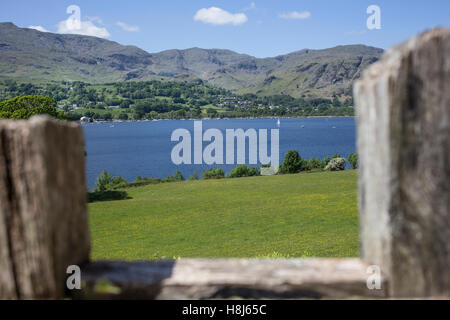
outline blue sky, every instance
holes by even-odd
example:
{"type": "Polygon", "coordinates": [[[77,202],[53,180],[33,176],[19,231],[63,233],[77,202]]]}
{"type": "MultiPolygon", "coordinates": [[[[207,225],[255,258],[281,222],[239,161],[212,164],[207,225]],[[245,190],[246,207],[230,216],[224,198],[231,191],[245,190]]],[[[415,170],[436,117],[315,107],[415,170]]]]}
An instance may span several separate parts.
{"type": "Polygon", "coordinates": [[[272,0],[169,0],[162,1],[146,0],[115,1],[111,0],[47,0],[31,1],[15,0],[0,2],[0,22],[10,21],[21,27],[34,26],[52,32],[71,32],[64,28],[65,21],[71,16],[65,12],[69,5],[78,5],[81,10],[81,26],[75,31],[96,35],[125,44],[135,45],[150,52],[157,52],[168,49],[183,49],[192,47],[211,48],[223,48],[260,57],[276,56],[305,48],[317,49],[349,44],[364,44],[383,48],[387,48],[409,38],[414,34],[435,26],[450,26],[450,0],[409,1],[403,0],[272,0]],[[366,21],[369,16],[366,12],[367,7],[374,4],[381,8],[381,30],[367,30],[366,21]]]}

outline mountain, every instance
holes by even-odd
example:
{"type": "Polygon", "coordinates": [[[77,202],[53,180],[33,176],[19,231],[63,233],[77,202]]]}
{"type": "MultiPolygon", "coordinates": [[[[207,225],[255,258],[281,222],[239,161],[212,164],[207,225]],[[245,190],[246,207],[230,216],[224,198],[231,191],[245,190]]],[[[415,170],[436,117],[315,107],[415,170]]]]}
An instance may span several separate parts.
{"type": "Polygon", "coordinates": [[[201,79],[215,86],[222,87],[240,93],[253,93],[265,95],[276,94],[289,94],[296,97],[329,97],[335,95],[350,96],[352,82],[359,77],[362,70],[380,58],[384,50],[362,45],[341,46],[323,50],[311,50],[307,49],[271,58],[257,58],[227,50],[194,48],[183,50],[170,50],[157,53],[149,53],[134,46],[124,46],[112,41],[89,36],[54,34],[26,28],[20,28],[11,23],[0,23],[0,78],[27,81],[83,81],[93,83],[100,83],[120,81],[161,80],[188,80],[201,79]]]}

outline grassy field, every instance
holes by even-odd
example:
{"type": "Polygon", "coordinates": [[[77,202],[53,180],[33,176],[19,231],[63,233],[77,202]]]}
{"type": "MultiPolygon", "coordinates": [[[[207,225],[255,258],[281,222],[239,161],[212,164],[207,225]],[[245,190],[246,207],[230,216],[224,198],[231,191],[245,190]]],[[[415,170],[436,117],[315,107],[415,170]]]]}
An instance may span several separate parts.
{"type": "Polygon", "coordinates": [[[90,223],[93,241],[92,259],[147,260],[180,257],[299,257],[303,256],[330,257],[349,257],[359,255],[358,232],[356,171],[338,172],[308,173],[293,175],[216,180],[177,182],[126,189],[132,199],[127,200],[93,203],[89,205],[90,223]]]}

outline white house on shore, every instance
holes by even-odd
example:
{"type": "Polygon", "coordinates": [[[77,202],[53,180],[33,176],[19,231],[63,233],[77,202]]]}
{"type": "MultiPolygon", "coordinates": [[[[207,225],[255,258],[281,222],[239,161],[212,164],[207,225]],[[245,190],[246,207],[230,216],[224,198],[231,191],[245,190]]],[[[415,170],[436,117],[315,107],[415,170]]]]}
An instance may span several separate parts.
{"type": "Polygon", "coordinates": [[[93,120],[91,118],[84,116],[80,118],[80,122],[93,122],[93,120]]]}

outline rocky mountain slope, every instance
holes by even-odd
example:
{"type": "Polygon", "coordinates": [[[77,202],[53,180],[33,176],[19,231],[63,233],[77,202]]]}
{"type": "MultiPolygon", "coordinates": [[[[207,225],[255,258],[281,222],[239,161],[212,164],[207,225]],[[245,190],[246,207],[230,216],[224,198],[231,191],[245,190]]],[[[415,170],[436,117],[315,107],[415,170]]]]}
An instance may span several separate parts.
{"type": "Polygon", "coordinates": [[[170,50],[152,54],[133,46],[124,46],[112,41],[88,36],[53,34],[25,28],[19,28],[11,23],[0,23],[0,78],[27,81],[46,81],[77,80],[95,83],[122,81],[155,80],[183,80],[202,79],[213,85],[229,89],[240,93],[275,94],[289,94],[296,97],[302,96],[313,97],[350,96],[352,82],[359,77],[362,70],[380,58],[384,50],[361,45],[343,46],[322,50],[311,50],[307,49],[276,57],[261,59],[227,50],[194,48],[185,50],[170,50]]]}

